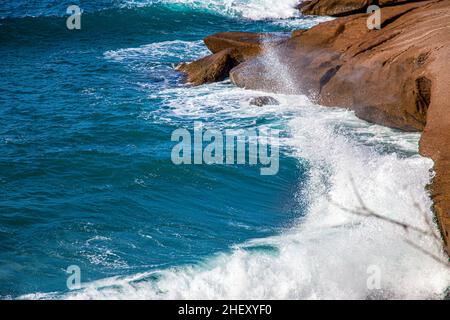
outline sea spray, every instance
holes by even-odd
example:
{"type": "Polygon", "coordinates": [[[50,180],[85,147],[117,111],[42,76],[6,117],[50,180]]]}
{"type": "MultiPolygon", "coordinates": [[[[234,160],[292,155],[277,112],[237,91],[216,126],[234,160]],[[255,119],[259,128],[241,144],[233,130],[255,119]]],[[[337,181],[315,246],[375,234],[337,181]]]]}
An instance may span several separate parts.
{"type": "MultiPolygon", "coordinates": [[[[336,207],[330,200],[351,209],[359,204],[351,183],[352,179],[369,207],[383,214],[422,228],[427,227],[413,204],[417,201],[424,206],[429,216],[431,201],[425,187],[430,181],[431,161],[417,155],[418,134],[402,133],[358,120],[351,112],[315,106],[302,96],[275,96],[282,103],[276,110],[298,110],[288,123],[292,136],[283,142],[293,149],[293,154],[301,161],[308,161],[311,166],[306,188],[300,190],[296,196],[309,203],[306,215],[298,220],[297,224],[276,236],[251,240],[234,247],[231,253],[221,253],[200,264],[138,274],[132,277],[112,278],[86,284],[82,290],[62,295],[52,294],[43,296],[73,299],[87,298],[104,299],[322,299],[433,299],[442,298],[450,280],[448,270],[442,265],[408,245],[404,240],[412,240],[439,257],[442,253],[430,239],[414,234],[406,234],[402,229],[372,218],[362,218],[336,207]],[[379,273],[380,278],[373,282],[371,278],[379,273]],[[255,248],[274,248],[271,250],[259,250],[255,248]],[[389,152],[394,145],[397,153],[389,152]]],[[[209,91],[209,95],[221,94],[224,89],[228,95],[243,95],[243,90],[230,88],[209,91]]],[[[245,111],[255,113],[255,108],[242,106],[242,111],[235,113],[236,118],[245,111]]],[[[180,96],[180,109],[191,98],[180,96]]],[[[42,298],[42,295],[30,295],[23,298],[42,298]]],[[[256,112],[263,113],[269,112],[258,108],[256,112]]]]}
{"type": "Polygon", "coordinates": [[[288,65],[282,61],[282,56],[278,50],[278,46],[273,44],[270,39],[266,39],[264,34],[261,35],[262,51],[261,56],[257,58],[259,63],[263,66],[263,73],[264,71],[266,81],[270,81],[270,84],[265,84],[264,87],[268,88],[270,91],[288,94],[295,94],[298,90],[296,83],[288,65]]]}

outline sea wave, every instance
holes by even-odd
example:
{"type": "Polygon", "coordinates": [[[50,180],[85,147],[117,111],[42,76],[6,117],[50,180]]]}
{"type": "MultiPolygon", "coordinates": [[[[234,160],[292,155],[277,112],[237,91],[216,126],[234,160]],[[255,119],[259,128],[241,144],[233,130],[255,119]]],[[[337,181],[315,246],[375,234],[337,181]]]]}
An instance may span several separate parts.
{"type": "Polygon", "coordinates": [[[209,51],[203,43],[203,41],[189,41],[176,40],[170,41],[157,42],[134,48],[129,48],[114,50],[109,50],[104,53],[104,57],[111,60],[130,63],[135,62],[139,62],[145,59],[145,61],[152,60],[150,61],[162,63],[166,60],[178,60],[180,61],[185,60],[189,61],[209,54],[209,51]]]}
{"type": "Polygon", "coordinates": [[[255,108],[248,105],[248,97],[259,93],[230,87],[225,84],[200,87],[196,93],[203,98],[197,99],[180,88],[171,111],[177,114],[177,107],[187,106],[189,110],[178,116],[195,118],[197,114],[217,106],[217,98],[225,106],[217,115],[240,119],[242,115],[258,112],[279,114],[285,112],[289,137],[282,141],[300,161],[307,161],[311,167],[305,191],[295,195],[308,203],[308,211],[305,217],[299,218],[296,225],[273,237],[252,240],[234,247],[231,253],[219,253],[198,264],[154,271],[130,276],[109,278],[85,284],[81,290],[65,293],[33,294],[20,297],[26,299],[224,299],[368,299],[387,298],[394,299],[419,298],[434,299],[441,298],[450,280],[447,268],[406,243],[412,241],[431,253],[443,258],[441,250],[431,239],[404,230],[378,219],[357,216],[339,208],[357,209],[360,205],[356,189],[368,207],[383,215],[423,229],[429,228],[422,214],[432,218],[431,201],[425,186],[430,182],[432,161],[417,155],[418,134],[403,133],[359,120],[352,112],[316,106],[303,96],[274,95],[282,104],[276,109],[255,108]],[[371,272],[379,269],[381,287],[375,290],[367,285],[371,272]],[[237,109],[233,106],[240,95],[241,102],[237,109]],[[417,210],[416,204],[420,204],[422,211],[417,210]],[[204,105],[194,112],[199,103],[204,105]]]}
{"type": "MultiPolygon", "coordinates": [[[[278,0],[275,5],[274,0],[161,0],[156,2],[175,4],[181,4],[190,8],[208,10],[222,14],[242,17],[253,20],[276,19],[285,19],[297,17],[300,15],[299,10],[295,7],[302,1],[296,0],[278,0]]],[[[138,1],[140,0],[132,0],[130,4],[134,4],[138,3],[147,4],[148,0],[138,1]]]]}
{"type": "Polygon", "coordinates": [[[254,20],[279,19],[287,19],[300,16],[299,10],[295,7],[302,1],[296,0],[278,0],[275,5],[273,0],[121,0],[117,1],[105,0],[101,0],[87,3],[80,1],[72,1],[68,2],[53,0],[48,0],[38,3],[31,4],[26,1],[13,1],[0,4],[0,19],[11,18],[36,17],[49,16],[65,16],[68,5],[79,5],[84,13],[90,13],[113,9],[130,9],[155,6],[164,6],[177,10],[188,10],[205,11],[222,15],[249,19],[254,20]]]}

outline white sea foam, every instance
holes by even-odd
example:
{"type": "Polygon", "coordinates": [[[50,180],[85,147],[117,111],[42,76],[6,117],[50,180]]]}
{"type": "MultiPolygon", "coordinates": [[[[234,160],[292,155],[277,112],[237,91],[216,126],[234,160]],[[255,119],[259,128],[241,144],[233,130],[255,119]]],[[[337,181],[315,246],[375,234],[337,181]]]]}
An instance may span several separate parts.
{"type": "Polygon", "coordinates": [[[230,254],[219,254],[197,265],[161,270],[125,277],[110,278],[86,284],[83,289],[63,294],[33,294],[21,298],[110,299],[299,299],[441,298],[450,282],[449,269],[407,244],[405,240],[412,241],[438,257],[444,258],[440,248],[429,238],[420,236],[376,219],[359,217],[338,208],[335,203],[350,209],[358,208],[359,204],[352,182],[367,205],[378,213],[423,229],[429,228],[422,215],[414,205],[418,202],[429,217],[431,201],[425,187],[430,181],[431,161],[417,155],[418,134],[407,134],[364,122],[356,118],[352,112],[316,106],[302,96],[273,95],[281,102],[281,106],[265,108],[251,107],[247,99],[260,93],[238,89],[222,83],[190,89],[181,88],[167,91],[167,103],[171,105],[166,118],[195,118],[211,110],[218,118],[235,116],[236,120],[257,115],[267,117],[272,114],[287,126],[291,136],[283,142],[292,149],[292,155],[309,162],[310,168],[308,184],[296,196],[307,201],[309,205],[305,218],[299,218],[296,226],[270,238],[256,239],[235,247],[230,254]],[[369,290],[367,284],[372,266],[380,270],[381,290],[369,290]],[[263,251],[257,248],[272,248],[263,251]]]}
{"type": "Polygon", "coordinates": [[[172,41],[157,42],[134,48],[129,48],[107,51],[103,54],[105,58],[117,61],[125,61],[127,62],[135,60],[139,61],[144,59],[147,61],[161,62],[162,59],[181,59],[189,61],[208,54],[210,53],[202,41],[189,41],[176,40],[172,41]]]}
{"type": "Polygon", "coordinates": [[[299,4],[299,0],[223,0],[127,0],[122,5],[127,7],[140,6],[145,6],[159,3],[178,4],[190,7],[196,9],[202,9],[207,10],[221,14],[242,17],[253,20],[274,19],[285,19],[297,17],[300,15],[299,10],[295,6],[299,4]]]}

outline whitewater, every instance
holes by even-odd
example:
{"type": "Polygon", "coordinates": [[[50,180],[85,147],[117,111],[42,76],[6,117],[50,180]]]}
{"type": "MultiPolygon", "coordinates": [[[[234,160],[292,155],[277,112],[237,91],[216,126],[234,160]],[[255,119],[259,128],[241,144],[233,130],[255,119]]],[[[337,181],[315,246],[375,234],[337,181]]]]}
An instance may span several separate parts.
{"type": "Polygon", "coordinates": [[[308,203],[308,210],[304,218],[299,219],[294,226],[273,237],[252,240],[235,246],[230,254],[219,253],[199,264],[149,272],[123,277],[115,277],[84,284],[82,289],[61,295],[57,293],[25,295],[21,298],[106,299],[382,299],[442,299],[450,279],[447,268],[409,245],[405,240],[411,241],[444,260],[441,248],[429,237],[407,232],[401,228],[373,218],[360,217],[340,208],[359,209],[360,204],[353,186],[360,192],[366,205],[378,213],[425,230],[429,227],[416,204],[420,204],[428,216],[432,217],[430,195],[425,189],[431,178],[432,161],[418,155],[418,134],[400,132],[361,121],[352,112],[321,107],[311,103],[305,96],[274,95],[282,105],[257,109],[248,105],[248,98],[263,93],[237,89],[228,84],[215,84],[201,87],[177,90],[172,112],[179,116],[196,118],[222,104],[221,111],[214,110],[214,116],[244,118],[270,114],[279,120],[269,125],[275,127],[284,124],[290,133],[282,142],[293,156],[312,165],[305,191],[292,196],[308,203]],[[369,290],[367,283],[373,266],[381,271],[381,289],[369,290]]]}
{"type": "MultiPolygon", "coordinates": [[[[445,262],[445,257],[439,245],[430,237],[413,232],[372,217],[364,217],[351,213],[361,207],[361,197],[367,207],[379,214],[423,230],[429,230],[428,220],[433,220],[432,203],[427,186],[433,177],[433,161],[418,154],[419,134],[402,132],[368,123],[357,118],[352,111],[319,106],[302,95],[271,94],[281,105],[257,108],[248,104],[250,98],[268,93],[235,88],[229,81],[197,87],[174,86],[166,79],[155,84],[140,80],[138,84],[149,99],[161,99],[167,108],[141,112],[138,118],[164,125],[187,121],[203,120],[205,124],[218,129],[258,126],[280,129],[285,133],[281,141],[283,154],[308,167],[307,180],[298,181],[298,187],[291,196],[299,207],[306,206],[306,211],[273,236],[252,239],[233,245],[228,252],[219,251],[197,263],[179,265],[82,283],[82,289],[63,292],[49,292],[41,291],[20,295],[18,299],[386,299],[443,299],[450,282],[448,267],[432,258],[429,254],[445,262]],[[380,288],[373,289],[367,284],[374,269],[380,272],[380,288]],[[409,242],[419,245],[427,254],[411,246],[409,242]]],[[[183,9],[212,12],[224,16],[293,28],[312,26],[328,18],[302,18],[295,8],[297,0],[274,1],[266,0],[175,0],[135,1],[121,2],[120,9],[147,7],[161,4],[183,9]]],[[[146,68],[147,72],[161,72],[160,65],[151,64],[160,60],[164,62],[164,72],[173,73],[174,64],[169,70],[166,61],[177,60],[190,61],[207,54],[207,50],[200,40],[186,40],[176,39],[104,51],[100,58],[107,63],[116,66],[124,66],[133,73],[146,68]]],[[[287,88],[291,85],[288,71],[280,65],[276,56],[271,56],[267,71],[285,78],[287,88]]]]}

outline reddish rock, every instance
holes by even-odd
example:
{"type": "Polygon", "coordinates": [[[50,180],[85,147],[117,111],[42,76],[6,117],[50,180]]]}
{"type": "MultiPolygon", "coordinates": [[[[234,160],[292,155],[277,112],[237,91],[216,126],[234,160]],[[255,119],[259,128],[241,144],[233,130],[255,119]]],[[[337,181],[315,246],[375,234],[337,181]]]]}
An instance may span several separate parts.
{"type": "Polygon", "coordinates": [[[371,5],[377,5],[381,7],[392,5],[405,4],[403,3],[422,1],[420,0],[312,0],[303,2],[298,6],[301,12],[306,15],[311,15],[332,16],[337,17],[351,15],[357,13],[361,13],[366,12],[367,8],[371,5]]]}
{"type": "Polygon", "coordinates": [[[221,81],[228,77],[231,69],[236,66],[242,61],[242,57],[236,49],[229,48],[191,63],[184,63],[178,66],[177,70],[186,74],[188,82],[193,85],[200,85],[206,83],[221,81]]]}
{"type": "Polygon", "coordinates": [[[246,60],[261,54],[265,47],[278,44],[288,39],[291,35],[280,33],[260,33],[238,32],[223,32],[225,33],[220,33],[209,36],[204,39],[204,43],[213,54],[229,48],[233,48],[239,51],[240,55],[246,60]]]}
{"type": "MultiPolygon", "coordinates": [[[[423,0],[378,0],[378,5],[381,6],[395,5],[402,4],[409,2],[414,2],[421,1],[423,0]]],[[[375,0],[374,3],[375,4],[376,4],[375,0]]]]}
{"type": "Polygon", "coordinates": [[[310,1],[307,1],[301,4],[299,8],[303,14],[308,15],[333,16],[343,16],[358,13],[364,12],[370,4],[371,5],[374,1],[372,0],[314,0],[310,1]]]}
{"type": "Polygon", "coordinates": [[[395,7],[382,8],[382,30],[369,30],[366,25],[367,14],[358,14],[323,23],[271,49],[271,56],[277,56],[278,64],[288,66],[289,74],[276,78],[270,70],[277,67],[263,55],[242,64],[231,71],[231,78],[234,83],[245,88],[288,93],[303,93],[318,97],[318,102],[325,105],[354,108],[358,116],[366,120],[409,131],[419,131],[424,129],[429,101],[428,93],[432,78],[423,72],[429,62],[430,54],[435,50],[436,44],[448,39],[448,29],[444,28],[448,23],[445,16],[437,18],[433,12],[439,6],[448,7],[445,3],[434,3],[430,9],[425,8],[431,3],[419,2],[395,7]],[[419,38],[421,33],[430,34],[417,44],[410,39],[419,38]],[[437,22],[434,26],[430,27],[427,18],[437,22]],[[436,32],[429,32],[433,27],[436,32]],[[286,79],[291,83],[286,86],[286,79]]]}
{"type": "MultiPolygon", "coordinates": [[[[435,45],[436,50],[429,55],[429,65],[427,69],[427,75],[432,82],[430,102],[425,130],[424,130],[420,144],[422,154],[431,157],[435,162],[435,169],[436,175],[431,189],[434,202],[434,208],[447,242],[447,251],[450,255],[450,239],[449,235],[450,231],[450,30],[450,22],[447,25],[447,39],[443,39],[435,45]]],[[[445,14],[442,11],[435,14],[445,14]]],[[[446,12],[449,14],[450,10],[446,12]]]]}

